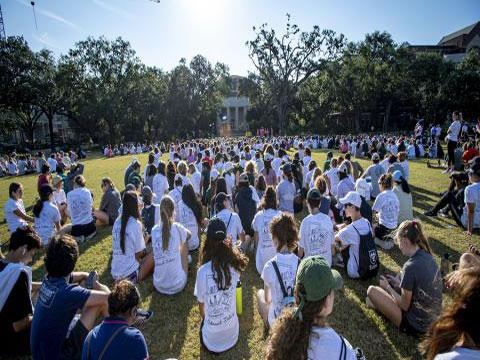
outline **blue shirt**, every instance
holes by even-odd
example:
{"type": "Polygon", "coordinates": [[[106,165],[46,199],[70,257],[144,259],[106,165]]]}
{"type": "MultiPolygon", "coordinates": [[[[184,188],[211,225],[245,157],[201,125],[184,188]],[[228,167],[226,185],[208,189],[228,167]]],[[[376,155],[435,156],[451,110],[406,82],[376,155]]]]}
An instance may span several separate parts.
{"type": "Polygon", "coordinates": [[[83,288],[75,284],[68,284],[64,278],[53,278],[49,277],[44,280],[40,288],[37,302],[35,308],[31,329],[31,347],[33,359],[38,360],[42,359],[55,360],[59,358],[61,348],[64,341],[70,324],[77,311],[82,308],[90,295],[90,291],[83,288]]]}
{"type": "Polygon", "coordinates": [[[82,354],[82,360],[89,360],[97,359],[107,343],[112,336],[119,328],[124,327],[115,337],[110,344],[104,354],[101,360],[114,360],[118,359],[141,360],[148,359],[148,351],[145,339],[141,332],[136,327],[129,327],[127,322],[122,317],[110,317],[105,319],[101,324],[92,329],[89,335],[90,339],[88,347],[86,340],[84,344],[82,354]]]}

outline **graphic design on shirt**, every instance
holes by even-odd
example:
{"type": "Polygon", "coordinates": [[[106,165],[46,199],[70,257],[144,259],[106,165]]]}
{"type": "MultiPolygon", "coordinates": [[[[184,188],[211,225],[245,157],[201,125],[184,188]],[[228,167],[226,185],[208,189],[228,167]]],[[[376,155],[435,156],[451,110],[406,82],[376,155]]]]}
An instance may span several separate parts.
{"type": "Polygon", "coordinates": [[[331,238],[329,231],[322,230],[321,226],[315,226],[315,225],[310,228],[310,233],[308,234],[310,241],[311,251],[311,255],[320,255],[325,252],[327,242],[327,238],[331,238]]]}
{"type": "Polygon", "coordinates": [[[42,305],[43,306],[47,308],[50,308],[58,291],[58,288],[44,281],[41,286],[39,293],[38,300],[42,305]]]}
{"type": "Polygon", "coordinates": [[[213,274],[207,275],[206,300],[208,304],[207,309],[207,315],[206,320],[210,326],[219,326],[226,323],[234,317],[235,313],[231,312],[231,303],[234,298],[232,292],[236,289],[232,286],[225,290],[220,291],[218,288],[215,280],[213,274]]]}

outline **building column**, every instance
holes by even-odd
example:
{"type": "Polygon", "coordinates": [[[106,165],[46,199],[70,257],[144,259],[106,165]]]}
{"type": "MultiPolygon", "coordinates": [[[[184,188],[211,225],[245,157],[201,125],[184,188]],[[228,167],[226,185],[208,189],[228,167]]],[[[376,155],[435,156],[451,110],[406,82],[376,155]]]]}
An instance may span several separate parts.
{"type": "Polygon", "coordinates": [[[238,106],[236,106],[235,109],[235,128],[238,129],[239,129],[239,123],[238,110],[238,106]]]}

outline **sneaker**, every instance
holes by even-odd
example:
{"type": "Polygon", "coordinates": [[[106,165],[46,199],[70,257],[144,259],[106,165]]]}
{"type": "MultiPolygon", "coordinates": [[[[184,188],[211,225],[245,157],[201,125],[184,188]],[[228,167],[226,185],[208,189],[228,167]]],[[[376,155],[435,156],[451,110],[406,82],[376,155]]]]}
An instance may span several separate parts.
{"type": "Polygon", "coordinates": [[[92,239],[96,234],[96,231],[95,231],[89,235],[85,237],[85,241],[92,239]]]}
{"type": "Polygon", "coordinates": [[[436,214],[433,210],[429,210],[425,212],[424,211],[424,215],[429,217],[433,217],[437,216],[437,212],[436,214]]]}
{"type": "Polygon", "coordinates": [[[387,241],[381,240],[377,238],[375,238],[375,244],[384,250],[389,250],[393,248],[394,246],[394,242],[392,241],[387,241]]]}

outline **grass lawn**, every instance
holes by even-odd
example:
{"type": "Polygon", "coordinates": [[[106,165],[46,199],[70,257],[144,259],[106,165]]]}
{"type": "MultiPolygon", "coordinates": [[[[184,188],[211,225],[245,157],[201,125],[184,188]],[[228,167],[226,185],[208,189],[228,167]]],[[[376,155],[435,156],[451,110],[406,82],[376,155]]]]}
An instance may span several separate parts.
{"type": "MultiPolygon", "coordinates": [[[[242,279],[243,287],[243,313],[240,317],[240,337],[236,346],[222,356],[213,357],[200,350],[199,335],[200,316],[193,292],[197,265],[197,255],[194,255],[186,289],[181,293],[170,297],[158,294],[154,289],[151,278],[139,285],[142,296],[142,307],[154,310],[154,315],[143,330],[148,344],[151,359],[177,358],[182,359],[216,358],[229,359],[263,359],[267,334],[257,311],[255,296],[257,289],[264,286],[256,271],[254,256],[250,256],[248,268],[242,279]]],[[[420,358],[417,349],[417,341],[403,334],[364,304],[367,287],[373,282],[353,281],[347,278],[346,273],[341,270],[345,283],[345,289],[336,295],[333,314],[330,318],[330,325],[348,339],[353,346],[362,348],[368,359],[413,359],[420,358]]],[[[423,223],[437,260],[446,252],[451,253],[455,262],[468,247],[468,242],[464,234],[451,219],[437,218],[426,218],[421,214],[439,198],[438,193],[446,188],[449,179],[438,170],[427,168],[424,160],[410,161],[410,183],[414,195],[414,213],[423,223]]],[[[81,255],[76,268],[83,271],[97,270],[103,283],[112,284],[110,272],[111,250],[111,227],[99,230],[96,237],[80,247],[81,255]]],[[[108,159],[92,156],[85,162],[85,174],[88,186],[95,194],[95,203],[97,207],[101,197],[100,181],[103,176],[110,176],[122,189],[124,169],[131,160],[130,156],[108,159]]],[[[397,247],[388,252],[379,251],[383,270],[391,272],[398,271],[406,260],[397,247]]],[[[24,199],[25,205],[30,213],[36,194],[37,175],[30,175],[15,179],[24,185],[24,199]]],[[[14,179],[8,178],[0,178],[0,219],[3,219],[3,205],[8,195],[8,185],[14,179]]],[[[43,255],[39,255],[33,265],[33,279],[39,282],[44,274],[43,255]]],[[[1,242],[5,242],[9,238],[5,221],[0,224],[1,242]]],[[[313,158],[322,166],[325,159],[325,152],[315,152],[313,158]]],[[[480,246],[479,236],[475,234],[472,241],[475,245],[480,246]]],[[[145,165],[147,156],[142,154],[138,159],[145,165]]],[[[360,160],[362,166],[367,167],[370,161],[360,160]]]]}

